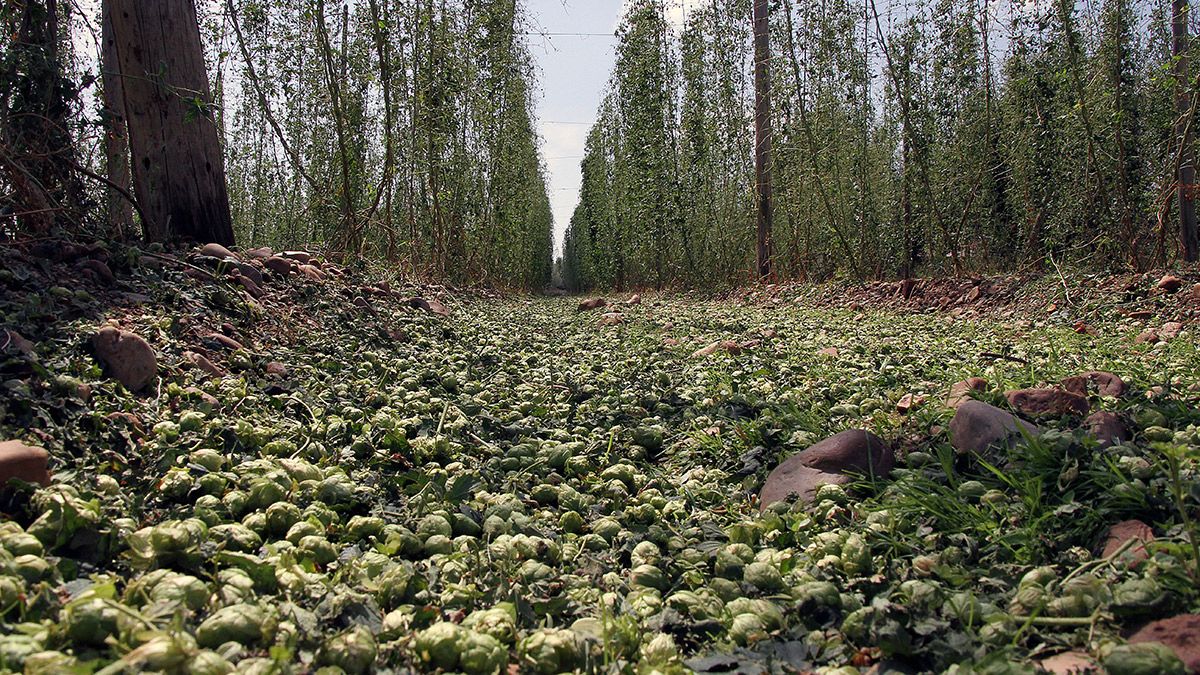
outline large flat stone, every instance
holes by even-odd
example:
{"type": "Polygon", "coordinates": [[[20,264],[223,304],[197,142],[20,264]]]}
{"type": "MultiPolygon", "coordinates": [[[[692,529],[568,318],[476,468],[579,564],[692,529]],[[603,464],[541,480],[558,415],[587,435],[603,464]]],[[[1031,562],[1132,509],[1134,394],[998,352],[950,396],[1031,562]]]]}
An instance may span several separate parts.
{"type": "Polygon", "coordinates": [[[886,476],[894,466],[894,454],[882,440],[869,432],[861,430],[847,430],[824,440],[787,459],[770,473],[760,493],[760,507],[764,508],[775,502],[784,501],[794,494],[802,501],[809,501],[822,486],[830,484],[844,485],[854,481],[853,475],[886,476]]]}
{"type": "Polygon", "coordinates": [[[982,402],[972,400],[961,403],[950,425],[951,443],[960,454],[981,453],[994,446],[1013,447],[1023,438],[1023,432],[1036,437],[1040,432],[1037,427],[1003,410],[982,402]]]}

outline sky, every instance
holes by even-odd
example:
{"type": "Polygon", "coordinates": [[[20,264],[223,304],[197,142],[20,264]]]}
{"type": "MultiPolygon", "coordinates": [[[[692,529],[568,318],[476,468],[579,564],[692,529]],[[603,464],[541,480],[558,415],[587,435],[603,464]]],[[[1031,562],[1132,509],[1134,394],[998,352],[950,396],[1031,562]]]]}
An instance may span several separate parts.
{"type": "MultiPolygon", "coordinates": [[[[560,253],[562,239],[578,200],[581,181],[580,164],[587,135],[593,122],[615,60],[615,40],[613,35],[620,21],[624,0],[527,0],[526,5],[532,24],[529,31],[537,33],[529,36],[531,52],[537,64],[540,95],[537,108],[543,155],[547,169],[551,203],[555,221],[555,251],[560,253]]],[[[667,0],[669,17],[676,26],[680,26],[688,9],[701,0],[667,0]]]]}

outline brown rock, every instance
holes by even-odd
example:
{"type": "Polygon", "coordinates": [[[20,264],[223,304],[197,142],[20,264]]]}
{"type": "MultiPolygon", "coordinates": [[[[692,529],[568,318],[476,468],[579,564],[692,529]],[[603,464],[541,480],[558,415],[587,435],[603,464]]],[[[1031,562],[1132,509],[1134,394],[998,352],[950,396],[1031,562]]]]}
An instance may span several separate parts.
{"type": "Polygon", "coordinates": [[[408,303],[411,307],[443,317],[447,317],[451,314],[449,308],[437,300],[428,300],[424,298],[416,297],[409,299],[408,303]]]}
{"type": "Polygon", "coordinates": [[[1168,293],[1174,293],[1180,290],[1183,286],[1183,280],[1176,276],[1171,274],[1167,274],[1158,282],[1157,287],[1158,289],[1168,293]]]}
{"type": "Polygon", "coordinates": [[[606,307],[608,306],[607,300],[603,298],[592,298],[580,302],[577,308],[577,312],[590,311],[606,307]]]}
{"type": "Polygon", "coordinates": [[[312,281],[321,281],[326,278],[326,274],[316,266],[309,264],[301,264],[299,268],[300,272],[308,279],[312,281]]]}
{"type": "Polygon", "coordinates": [[[603,315],[599,321],[599,325],[604,326],[612,326],[624,323],[624,316],[618,312],[611,312],[603,315]]]}
{"type": "Polygon", "coordinates": [[[982,290],[979,286],[975,286],[967,293],[966,300],[969,302],[976,302],[981,298],[982,294],[982,290]]]}
{"type": "Polygon", "coordinates": [[[1134,542],[1123,552],[1122,557],[1133,561],[1146,560],[1149,556],[1144,544],[1155,542],[1155,537],[1151,528],[1140,520],[1127,520],[1114,525],[1106,532],[1101,558],[1108,558],[1114,555],[1129,542],[1134,542]]]}
{"type": "Polygon", "coordinates": [[[626,304],[631,306],[635,305],[639,305],[642,303],[642,299],[639,294],[635,294],[626,301],[626,304]]]}
{"type": "Polygon", "coordinates": [[[256,299],[262,298],[265,293],[260,286],[255,283],[251,278],[240,275],[236,277],[236,281],[243,287],[250,296],[256,299]]]}
{"type": "Polygon", "coordinates": [[[248,259],[263,260],[274,256],[274,251],[269,247],[262,247],[245,251],[245,255],[248,259]]]}
{"type": "Polygon", "coordinates": [[[1158,642],[1170,647],[1183,662],[1190,672],[1200,672],[1200,615],[1189,614],[1152,622],[1141,629],[1129,638],[1129,643],[1158,642]]]}
{"type": "Polygon", "coordinates": [[[44,448],[26,445],[19,441],[12,440],[0,442],[0,487],[7,485],[9,481],[15,479],[40,485],[44,487],[50,484],[51,478],[48,468],[49,455],[44,448]]]}
{"type": "Polygon", "coordinates": [[[207,336],[206,341],[218,347],[231,351],[244,350],[244,346],[238,341],[225,335],[217,333],[214,333],[207,336]]]}
{"type": "Polygon", "coordinates": [[[93,259],[88,259],[79,262],[77,266],[82,270],[89,272],[95,277],[97,281],[105,285],[112,285],[116,280],[115,276],[107,264],[99,260],[93,259]]]}
{"type": "Polygon", "coordinates": [[[1081,417],[1088,414],[1091,406],[1086,397],[1058,388],[1046,388],[1044,389],[1027,389],[1006,392],[1006,397],[1010,405],[1015,409],[1024,414],[1034,416],[1053,416],[1072,415],[1081,417]]]}
{"type": "Polygon", "coordinates": [[[279,362],[270,362],[266,364],[265,369],[266,374],[276,376],[286,376],[289,371],[285,365],[279,362]]]}
{"type": "Polygon", "coordinates": [[[134,333],[108,326],[99,330],[92,338],[92,345],[98,359],[111,375],[131,391],[139,391],[155,381],[157,370],[157,358],[149,343],[134,333]]]}
{"type": "Polygon", "coordinates": [[[677,346],[681,343],[676,339],[668,337],[663,339],[663,344],[668,347],[673,347],[677,346]]]}
{"type": "Polygon", "coordinates": [[[275,274],[285,276],[289,275],[292,271],[294,267],[294,263],[287,259],[276,256],[267,258],[263,262],[263,266],[275,274]]]}
{"type": "Polygon", "coordinates": [[[237,262],[236,267],[240,274],[252,280],[256,285],[261,286],[263,285],[264,281],[263,275],[259,268],[252,264],[237,262]]]}
{"type": "Polygon", "coordinates": [[[184,393],[192,397],[199,399],[203,405],[209,409],[204,412],[211,412],[219,407],[219,400],[213,396],[196,387],[192,386],[184,389],[184,393]]]}
{"type": "Polygon", "coordinates": [[[212,363],[210,359],[203,355],[192,351],[185,351],[183,357],[188,364],[214,377],[223,377],[227,374],[224,370],[212,363]]]}
{"type": "Polygon", "coordinates": [[[1138,335],[1134,340],[1135,344],[1144,344],[1148,343],[1153,344],[1160,341],[1159,333],[1153,329],[1147,329],[1138,335]]]}
{"type": "Polygon", "coordinates": [[[1093,387],[1099,395],[1109,397],[1120,397],[1127,391],[1126,383],[1117,375],[1101,371],[1090,371],[1080,375],[1067,378],[1061,382],[1063,389],[1081,396],[1087,396],[1093,387]]]}
{"type": "Polygon", "coordinates": [[[302,265],[309,264],[313,261],[313,256],[309,253],[301,251],[286,251],[279,254],[283,258],[294,261],[302,265]]]}
{"type": "Polygon", "coordinates": [[[1192,288],[1190,292],[1190,296],[1192,301],[1196,302],[1200,302],[1200,283],[1196,283],[1192,288]]]}
{"type": "Polygon", "coordinates": [[[810,502],[821,488],[827,485],[848,485],[855,480],[849,475],[827,472],[797,463],[789,463],[793,457],[776,468],[768,477],[759,495],[759,506],[761,510],[775,503],[786,500],[794,494],[799,502],[810,502]]]}
{"type": "Polygon", "coordinates": [[[1163,325],[1159,332],[1159,337],[1165,341],[1173,340],[1179,336],[1183,329],[1183,324],[1176,322],[1168,322],[1163,325]]]}
{"type": "Polygon", "coordinates": [[[847,484],[853,481],[852,475],[860,474],[883,477],[889,474],[894,465],[894,454],[882,440],[869,432],[861,430],[848,430],[822,441],[787,459],[770,473],[760,493],[760,509],[776,502],[785,500],[794,493],[805,501],[810,500],[824,484],[847,484]]]}
{"type": "Polygon", "coordinates": [[[1138,310],[1126,313],[1128,317],[1135,320],[1144,320],[1154,317],[1154,311],[1144,310],[1138,310]]]}
{"type": "Polygon", "coordinates": [[[719,348],[724,351],[734,356],[739,355],[747,348],[746,346],[737,342],[730,340],[724,340],[719,342],[719,348]]]}
{"type": "Polygon", "coordinates": [[[832,358],[836,358],[840,356],[840,350],[835,347],[830,347],[821,350],[817,352],[818,355],[832,358]]]}
{"type": "Polygon", "coordinates": [[[982,392],[987,390],[988,386],[987,380],[977,377],[973,377],[952,385],[947,400],[947,406],[953,409],[957,409],[962,403],[973,399],[970,395],[971,392],[982,392]]]}
{"type": "Polygon", "coordinates": [[[1041,660],[1037,665],[1043,670],[1054,675],[1097,675],[1104,672],[1096,661],[1087,654],[1082,652],[1064,652],[1041,660]]]}
{"type": "Polygon", "coordinates": [[[902,414],[906,414],[925,403],[926,397],[922,395],[915,395],[910,393],[905,395],[897,402],[897,411],[902,414]]]}
{"type": "Polygon", "coordinates": [[[224,246],[216,243],[210,243],[202,247],[199,251],[200,255],[212,257],[221,260],[228,258],[239,259],[236,255],[224,246]]]}
{"type": "Polygon", "coordinates": [[[1127,428],[1118,415],[1111,412],[1101,411],[1093,414],[1084,421],[1084,425],[1090,434],[1098,440],[1102,448],[1108,447],[1126,442],[1130,438],[1127,428]]]}
{"type": "Polygon", "coordinates": [[[35,346],[32,342],[26,339],[14,330],[5,328],[0,336],[0,351],[5,351],[10,349],[27,356],[33,355],[35,346]]]}
{"type": "Polygon", "coordinates": [[[960,404],[950,426],[951,443],[960,454],[981,453],[993,446],[1011,447],[1023,439],[1023,432],[1036,437],[1039,433],[1039,428],[1003,410],[979,401],[969,400],[960,404]]]}

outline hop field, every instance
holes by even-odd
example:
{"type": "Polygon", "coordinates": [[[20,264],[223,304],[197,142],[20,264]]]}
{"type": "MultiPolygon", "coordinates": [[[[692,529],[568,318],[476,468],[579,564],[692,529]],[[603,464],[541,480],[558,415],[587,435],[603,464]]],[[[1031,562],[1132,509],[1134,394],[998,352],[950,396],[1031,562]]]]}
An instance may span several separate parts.
{"type": "Polygon", "coordinates": [[[0,533],[0,664],[12,672],[333,673],[440,671],[474,673],[643,672],[1029,672],[1064,651],[1105,664],[1112,673],[1186,672],[1175,654],[1158,644],[1126,641],[1143,622],[1196,610],[1200,359],[1188,331],[1166,343],[1133,345],[1140,327],[1123,322],[1096,336],[1049,323],[722,302],[667,296],[625,308],[610,322],[566,299],[458,298],[448,319],[387,297],[355,305],[334,282],[294,282],[272,303],[253,304],[176,280],[152,286],[152,302],[121,309],[122,327],[144,337],[161,358],[156,384],[135,395],[107,377],[86,346],[98,323],[94,298],[69,293],[13,297],[6,315],[48,326],[32,353],[5,355],[0,435],[46,446],[52,458],[53,484],[7,489],[0,533]],[[971,454],[954,449],[950,385],[973,376],[988,382],[971,396],[1007,408],[1004,393],[1098,370],[1118,374],[1129,386],[1122,396],[1091,396],[1091,408],[1116,413],[1127,431],[1123,442],[1102,444],[1071,414],[1036,419],[1042,432],[971,454]],[[760,504],[757,496],[769,471],[790,456],[846,428],[871,430],[896,454],[894,470],[819,489],[811,500],[760,504]],[[200,327],[225,323],[248,334],[245,346],[210,350],[222,375],[182,366],[200,327]],[[1154,533],[1103,555],[1109,527],[1134,518],[1154,533]]]}

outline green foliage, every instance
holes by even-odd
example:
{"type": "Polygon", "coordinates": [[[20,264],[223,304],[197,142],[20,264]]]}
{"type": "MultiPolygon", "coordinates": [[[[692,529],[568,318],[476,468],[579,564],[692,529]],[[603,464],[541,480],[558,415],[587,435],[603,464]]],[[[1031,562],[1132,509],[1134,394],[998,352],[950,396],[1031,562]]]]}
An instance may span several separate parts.
{"type": "MultiPolygon", "coordinates": [[[[311,0],[287,4],[242,0],[231,5],[254,66],[252,73],[239,51],[219,53],[217,74],[227,92],[225,117],[230,195],[241,244],[321,248],[337,256],[381,260],[414,277],[538,289],[550,281],[551,213],[532,117],[533,65],[523,36],[524,6],[509,0],[430,2],[423,0],[311,0]]],[[[228,8],[212,21],[210,46],[222,45],[230,16],[228,8]]]]}
{"type": "MultiPolygon", "coordinates": [[[[774,269],[782,279],[887,278],[969,271],[984,272],[1065,261],[1093,268],[1145,268],[1174,259],[1171,191],[1179,144],[1170,132],[1176,88],[1170,72],[1169,12],[1129,0],[1109,0],[1091,5],[1063,2],[1014,5],[926,0],[911,2],[772,2],[772,64],[775,190],[774,269]]],[[[748,5],[744,0],[720,0],[694,9],[678,33],[661,34],[660,2],[632,3],[619,34],[618,61],[583,163],[585,186],[567,237],[562,274],[571,288],[728,285],[749,281],[753,262],[754,193],[748,5]]]]}

